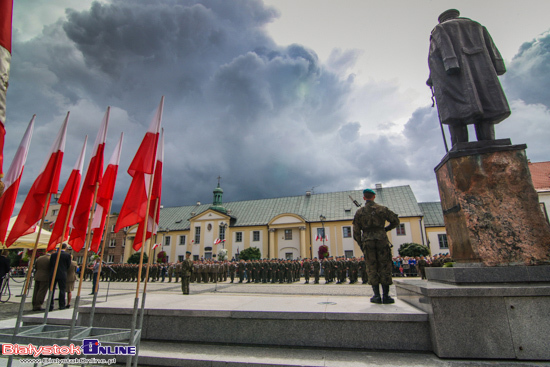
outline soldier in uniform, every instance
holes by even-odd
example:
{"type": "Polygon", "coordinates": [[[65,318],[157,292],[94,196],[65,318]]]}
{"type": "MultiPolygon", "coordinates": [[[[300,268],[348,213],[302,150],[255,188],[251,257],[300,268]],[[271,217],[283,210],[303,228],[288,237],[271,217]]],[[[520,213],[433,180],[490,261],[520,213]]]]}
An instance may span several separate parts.
{"type": "Polygon", "coordinates": [[[320,270],[320,263],[316,257],[315,257],[312,264],[313,269],[314,283],[315,284],[319,284],[320,270]]]}
{"type": "Polygon", "coordinates": [[[181,270],[182,282],[182,291],[184,295],[188,295],[189,293],[189,283],[190,277],[193,271],[193,263],[190,259],[191,252],[187,250],[186,255],[186,259],[182,262],[181,266],[182,272],[181,270]]]}
{"type": "Polygon", "coordinates": [[[379,205],[374,202],[376,195],[374,191],[366,188],[363,192],[366,201],[365,206],[358,209],[353,220],[353,235],[355,240],[360,246],[365,256],[369,281],[373,288],[374,296],[369,300],[373,303],[381,303],[388,304],[396,302],[389,294],[389,288],[392,283],[392,276],[391,272],[392,266],[391,247],[386,232],[390,231],[398,226],[400,222],[398,216],[386,207],[379,205]],[[381,299],[379,285],[382,285],[383,296],[381,299]],[[385,226],[386,221],[390,224],[385,226]]]}
{"type": "Polygon", "coordinates": [[[303,270],[305,281],[304,285],[305,284],[309,284],[310,272],[311,268],[311,264],[309,260],[310,259],[305,258],[302,265],[303,266],[303,270]]]}
{"type": "Polygon", "coordinates": [[[239,283],[243,283],[245,272],[246,267],[246,263],[241,259],[238,264],[237,267],[237,271],[239,279],[239,283]]]}

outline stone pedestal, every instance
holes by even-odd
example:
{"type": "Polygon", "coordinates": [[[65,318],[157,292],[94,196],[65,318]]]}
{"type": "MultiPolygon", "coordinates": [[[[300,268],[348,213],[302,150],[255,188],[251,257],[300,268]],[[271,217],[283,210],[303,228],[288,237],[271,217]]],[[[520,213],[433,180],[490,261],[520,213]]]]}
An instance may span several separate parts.
{"type": "Polygon", "coordinates": [[[540,209],[537,194],[533,186],[525,153],[526,145],[511,145],[509,138],[494,141],[459,143],[447,154],[435,169],[451,254],[454,260],[459,263],[476,263],[488,266],[550,264],[550,227],[544,218],[540,209]]]}

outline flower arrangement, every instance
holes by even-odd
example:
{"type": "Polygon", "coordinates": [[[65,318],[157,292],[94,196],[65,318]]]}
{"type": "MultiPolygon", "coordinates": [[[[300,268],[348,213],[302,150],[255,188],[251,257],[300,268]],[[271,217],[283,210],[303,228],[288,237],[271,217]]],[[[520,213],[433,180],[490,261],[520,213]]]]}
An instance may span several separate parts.
{"type": "Polygon", "coordinates": [[[318,257],[319,259],[328,258],[329,256],[329,250],[327,245],[323,245],[319,247],[318,253],[318,257]]]}
{"type": "Polygon", "coordinates": [[[218,252],[218,256],[217,256],[219,261],[222,261],[227,259],[227,255],[228,251],[227,249],[220,249],[218,252]]]}
{"type": "Polygon", "coordinates": [[[157,254],[157,263],[166,263],[167,261],[167,256],[165,251],[162,251],[157,254]]]}

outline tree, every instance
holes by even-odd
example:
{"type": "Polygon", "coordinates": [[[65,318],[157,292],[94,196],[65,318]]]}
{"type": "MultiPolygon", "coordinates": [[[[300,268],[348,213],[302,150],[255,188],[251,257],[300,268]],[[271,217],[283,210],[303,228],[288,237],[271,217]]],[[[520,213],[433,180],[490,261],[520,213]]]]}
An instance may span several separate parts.
{"type": "Polygon", "coordinates": [[[250,247],[240,252],[239,257],[239,259],[248,260],[260,259],[261,257],[261,253],[258,247],[250,247]]]}
{"type": "Polygon", "coordinates": [[[426,256],[430,255],[430,249],[426,246],[420,244],[414,243],[405,243],[400,246],[400,247],[398,251],[399,255],[403,257],[407,256],[409,257],[426,256]]]}
{"type": "MultiPolygon", "coordinates": [[[[127,261],[128,264],[139,264],[140,260],[140,252],[136,252],[129,257],[127,261]]],[[[148,261],[148,257],[147,254],[144,254],[143,257],[143,262],[145,265],[148,261]]]]}

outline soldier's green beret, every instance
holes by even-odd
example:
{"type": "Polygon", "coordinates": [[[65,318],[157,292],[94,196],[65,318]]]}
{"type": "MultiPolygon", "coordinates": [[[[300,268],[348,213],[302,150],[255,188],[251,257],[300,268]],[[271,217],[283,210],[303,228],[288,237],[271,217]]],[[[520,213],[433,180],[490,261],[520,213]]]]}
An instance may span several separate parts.
{"type": "Polygon", "coordinates": [[[364,195],[368,193],[371,194],[376,195],[375,191],[374,191],[371,189],[365,189],[363,192],[364,195]]]}
{"type": "Polygon", "coordinates": [[[186,254],[191,254],[191,252],[190,251],[186,251],[186,254]]]}

